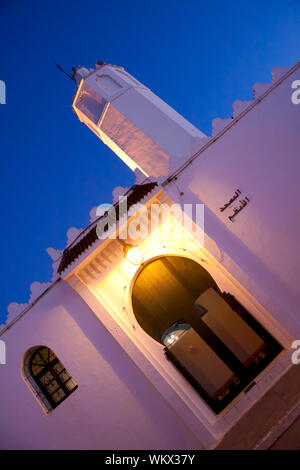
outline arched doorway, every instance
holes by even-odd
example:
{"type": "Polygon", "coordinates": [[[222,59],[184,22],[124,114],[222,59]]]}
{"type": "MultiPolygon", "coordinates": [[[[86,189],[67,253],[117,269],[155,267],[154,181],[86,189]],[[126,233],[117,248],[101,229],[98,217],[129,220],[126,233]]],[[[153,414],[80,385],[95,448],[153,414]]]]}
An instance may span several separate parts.
{"type": "Polygon", "coordinates": [[[249,313],[230,293],[222,293],[214,280],[207,270],[193,260],[178,256],[165,256],[147,263],[138,274],[133,287],[132,296],[132,304],[135,317],[144,331],[157,341],[164,344],[166,356],[196,389],[215,412],[219,413],[276,357],[282,349],[277,342],[249,313]]]}

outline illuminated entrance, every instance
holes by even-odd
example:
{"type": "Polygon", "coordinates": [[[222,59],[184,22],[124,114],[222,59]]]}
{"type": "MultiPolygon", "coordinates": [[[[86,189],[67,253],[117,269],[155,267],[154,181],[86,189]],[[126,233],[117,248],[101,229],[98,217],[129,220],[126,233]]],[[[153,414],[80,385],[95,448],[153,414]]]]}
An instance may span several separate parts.
{"type": "Polygon", "coordinates": [[[192,260],[177,256],[167,256],[148,262],[140,272],[133,287],[132,302],[135,316],[140,326],[154,339],[164,344],[166,356],[193,386],[216,413],[224,409],[242,390],[246,388],[263,369],[278,355],[282,348],[279,344],[248,312],[230,293],[221,292],[211,275],[200,265],[192,260]]]}

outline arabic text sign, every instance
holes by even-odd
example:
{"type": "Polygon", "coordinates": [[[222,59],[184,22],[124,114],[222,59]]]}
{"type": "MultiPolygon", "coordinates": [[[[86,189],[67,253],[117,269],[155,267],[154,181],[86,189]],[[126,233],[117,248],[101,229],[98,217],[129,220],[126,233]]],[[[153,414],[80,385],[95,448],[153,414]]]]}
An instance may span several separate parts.
{"type": "MultiPolygon", "coordinates": [[[[228,218],[232,223],[235,216],[250,202],[250,199],[246,196],[244,199],[240,200],[239,201],[240,205],[238,207],[234,207],[233,209],[233,213],[230,217],[229,215],[228,218]]],[[[221,212],[222,212],[232,205],[233,202],[241,195],[241,191],[238,189],[237,189],[232,197],[228,202],[224,204],[224,206],[219,209],[220,211],[221,212]]]]}

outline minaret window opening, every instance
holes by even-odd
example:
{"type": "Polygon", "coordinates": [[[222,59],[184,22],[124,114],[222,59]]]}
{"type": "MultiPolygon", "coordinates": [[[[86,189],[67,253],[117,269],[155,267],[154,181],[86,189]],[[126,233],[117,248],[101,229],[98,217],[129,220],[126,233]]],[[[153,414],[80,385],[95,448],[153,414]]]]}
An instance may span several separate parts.
{"type": "Polygon", "coordinates": [[[106,100],[91,87],[85,83],[84,84],[80,91],[77,101],[76,105],[79,110],[91,121],[96,125],[98,122],[107,102],[106,100]]]}

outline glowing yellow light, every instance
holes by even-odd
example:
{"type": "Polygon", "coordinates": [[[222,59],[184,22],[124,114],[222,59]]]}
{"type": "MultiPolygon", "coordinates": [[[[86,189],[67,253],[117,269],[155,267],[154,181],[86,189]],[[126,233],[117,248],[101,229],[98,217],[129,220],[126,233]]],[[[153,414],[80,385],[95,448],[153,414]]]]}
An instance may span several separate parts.
{"type": "Polygon", "coordinates": [[[134,247],[130,249],[129,250],[126,255],[126,259],[130,262],[135,265],[140,265],[143,263],[144,259],[143,253],[141,252],[139,248],[135,247],[134,247]]]}

